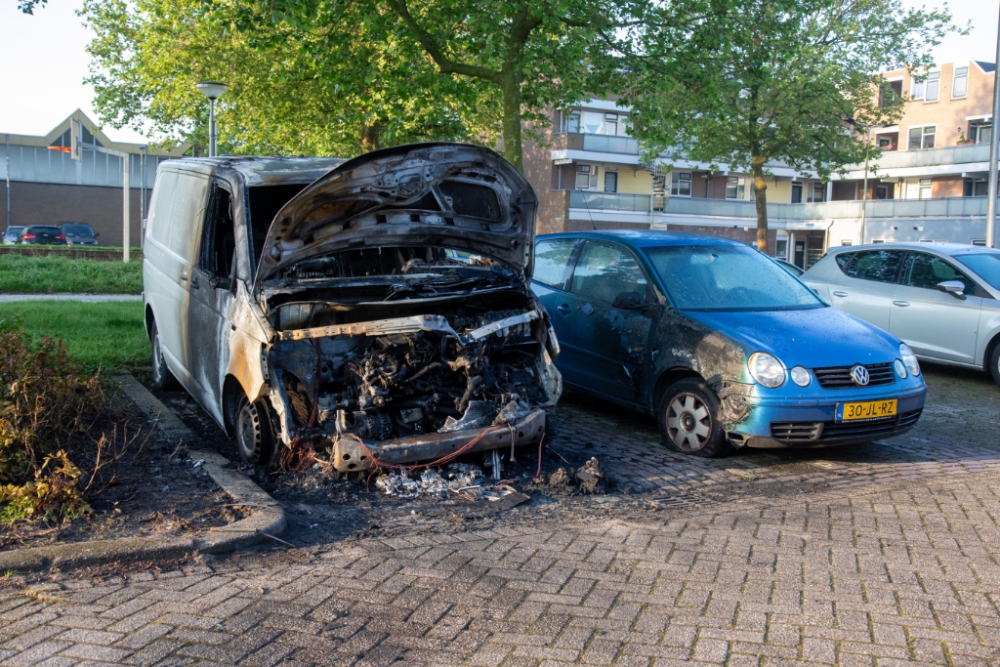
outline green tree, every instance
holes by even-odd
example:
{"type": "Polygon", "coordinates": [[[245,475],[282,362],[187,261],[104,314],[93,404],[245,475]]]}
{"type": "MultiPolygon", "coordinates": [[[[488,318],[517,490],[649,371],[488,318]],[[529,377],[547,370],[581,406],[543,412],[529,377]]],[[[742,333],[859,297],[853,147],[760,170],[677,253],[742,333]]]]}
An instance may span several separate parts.
{"type": "Polygon", "coordinates": [[[477,107],[478,90],[441,77],[430,65],[412,64],[386,34],[366,35],[364,26],[352,23],[350,42],[333,30],[304,30],[280,20],[273,21],[271,13],[252,1],[224,0],[208,4],[198,0],[86,0],[81,15],[96,34],[89,46],[96,107],[103,121],[116,127],[129,126],[168,137],[170,142],[189,142],[201,147],[207,144],[207,100],[194,88],[197,80],[222,80],[231,86],[218,104],[221,151],[244,153],[271,153],[350,156],[380,145],[422,140],[461,140],[480,134],[483,130],[463,110],[477,107]]]}
{"type": "Polygon", "coordinates": [[[931,65],[930,50],[952,27],[948,11],[904,10],[899,0],[678,0],[647,5],[639,23],[620,42],[629,70],[622,101],[631,105],[633,130],[651,156],[661,154],[671,160],[685,158],[752,174],[756,200],[758,249],[767,251],[767,163],[780,162],[801,171],[816,172],[822,179],[879,152],[864,140],[864,131],[846,119],[873,126],[888,124],[901,116],[903,99],[894,95],[879,72],[904,66],[916,70],[931,65]]]}
{"type": "MultiPolygon", "coordinates": [[[[594,72],[596,64],[606,58],[606,35],[624,20],[624,0],[406,0],[267,0],[279,19],[308,32],[332,31],[351,39],[355,26],[390,36],[390,41],[411,56],[407,64],[419,68],[430,63],[445,78],[457,85],[475,85],[477,102],[485,105],[475,111],[483,128],[495,127],[499,119],[504,154],[518,169],[522,169],[522,129],[525,123],[545,125],[544,109],[570,104],[598,91],[594,72]],[[342,23],[343,7],[350,7],[354,20],[346,31],[342,23]]],[[[340,84],[346,89],[354,89],[364,82],[344,71],[340,84]]],[[[366,40],[362,30],[354,32],[352,44],[361,44],[366,40]]]]}

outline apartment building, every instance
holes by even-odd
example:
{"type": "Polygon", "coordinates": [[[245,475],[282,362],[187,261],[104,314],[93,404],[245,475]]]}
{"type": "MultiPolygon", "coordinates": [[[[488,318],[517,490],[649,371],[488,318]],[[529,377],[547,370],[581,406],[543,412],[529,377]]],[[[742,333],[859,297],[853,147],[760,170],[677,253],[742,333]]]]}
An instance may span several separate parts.
{"type": "Polygon", "coordinates": [[[182,155],[189,147],[185,145],[166,151],[138,144],[112,141],[79,108],[44,136],[11,134],[0,135],[0,204],[4,227],[50,224],[72,221],[89,223],[98,234],[102,245],[120,246],[122,242],[123,176],[122,158],[93,150],[99,146],[128,154],[130,193],[130,239],[136,244],[141,237],[141,220],[147,207],[159,161],[182,155]],[[71,142],[70,133],[71,119],[82,122],[82,161],[74,161],[70,154],[71,142]]]}
{"type": "MultiPolygon", "coordinates": [[[[770,246],[776,254],[806,269],[832,246],[865,242],[943,240],[965,243],[984,243],[989,141],[992,125],[993,63],[970,61],[939,65],[918,82],[904,70],[884,73],[895,94],[907,96],[902,119],[894,126],[872,128],[872,141],[884,151],[870,166],[867,195],[864,188],[864,165],[855,165],[827,182],[780,164],[770,164],[767,194],[770,246]],[[866,206],[862,230],[862,206],[866,206]]],[[[753,243],[756,238],[756,209],[750,176],[724,167],[713,174],[706,165],[690,161],[668,162],[661,158],[647,164],[640,159],[640,146],[629,134],[628,111],[611,100],[593,99],[575,108],[554,111],[547,147],[531,146],[526,149],[525,170],[540,198],[538,233],[607,228],[657,228],[725,236],[753,243]]]]}

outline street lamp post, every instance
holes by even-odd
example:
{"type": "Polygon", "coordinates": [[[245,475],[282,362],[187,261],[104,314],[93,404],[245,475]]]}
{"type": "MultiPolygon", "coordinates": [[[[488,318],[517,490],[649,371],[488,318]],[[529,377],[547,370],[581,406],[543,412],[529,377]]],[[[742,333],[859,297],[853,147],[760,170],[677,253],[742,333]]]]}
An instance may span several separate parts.
{"type": "Polygon", "coordinates": [[[219,98],[228,90],[228,85],[220,82],[210,81],[203,81],[196,84],[196,88],[210,101],[209,145],[209,156],[213,157],[217,155],[217,132],[215,118],[215,102],[219,98]]]}
{"type": "Polygon", "coordinates": [[[867,141],[863,183],[862,209],[861,222],[861,244],[865,243],[865,236],[866,215],[868,195],[867,185],[868,177],[868,165],[869,157],[868,152],[871,146],[871,131],[872,129],[870,125],[866,125],[867,131],[867,141]]]}
{"type": "Polygon", "coordinates": [[[994,91],[992,111],[992,125],[989,156],[989,175],[987,213],[986,242],[987,247],[995,247],[996,204],[998,191],[998,141],[1000,141],[1000,127],[998,127],[998,115],[1000,115],[1000,32],[998,32],[997,43],[997,62],[994,73],[994,91]]]}

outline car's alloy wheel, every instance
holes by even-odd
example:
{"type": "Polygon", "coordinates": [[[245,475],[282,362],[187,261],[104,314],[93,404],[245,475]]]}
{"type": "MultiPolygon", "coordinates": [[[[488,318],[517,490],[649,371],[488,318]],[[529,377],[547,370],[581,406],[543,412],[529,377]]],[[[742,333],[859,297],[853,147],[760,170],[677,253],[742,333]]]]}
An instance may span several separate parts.
{"type": "Polygon", "coordinates": [[[166,364],[163,354],[158,329],[154,320],[152,324],[151,338],[152,372],[152,383],[155,388],[164,390],[173,388],[177,384],[175,379],[166,364]]]}
{"type": "Polygon", "coordinates": [[[268,410],[263,403],[252,403],[243,396],[237,412],[235,427],[235,436],[237,448],[244,461],[253,465],[264,465],[269,461],[274,449],[274,443],[273,430],[268,410]]]}
{"type": "Polygon", "coordinates": [[[702,381],[695,379],[687,379],[676,383],[666,390],[659,401],[659,415],[660,429],[664,444],[671,449],[698,456],[709,457],[723,456],[731,451],[718,420],[719,402],[713,391],[702,381]]]}

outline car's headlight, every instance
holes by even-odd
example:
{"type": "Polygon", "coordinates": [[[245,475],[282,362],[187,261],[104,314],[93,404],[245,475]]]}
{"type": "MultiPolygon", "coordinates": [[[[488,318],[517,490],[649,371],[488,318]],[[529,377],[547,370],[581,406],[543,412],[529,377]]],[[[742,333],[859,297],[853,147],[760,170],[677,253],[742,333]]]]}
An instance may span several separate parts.
{"type": "Polygon", "coordinates": [[[914,376],[920,376],[920,369],[918,361],[912,350],[904,343],[900,343],[899,349],[902,360],[910,374],[914,376]]]}
{"type": "Polygon", "coordinates": [[[896,359],[893,364],[896,373],[900,379],[904,379],[907,377],[907,373],[906,368],[904,364],[900,359],[896,359]]]}
{"type": "Polygon", "coordinates": [[[751,355],[748,361],[749,370],[753,378],[760,384],[765,387],[774,388],[780,387],[784,382],[786,377],[786,373],[783,365],[778,359],[768,353],[758,352],[751,355]]]}
{"type": "Polygon", "coordinates": [[[801,366],[795,366],[790,371],[790,375],[793,382],[800,387],[805,387],[811,383],[811,376],[808,370],[801,366]]]}

